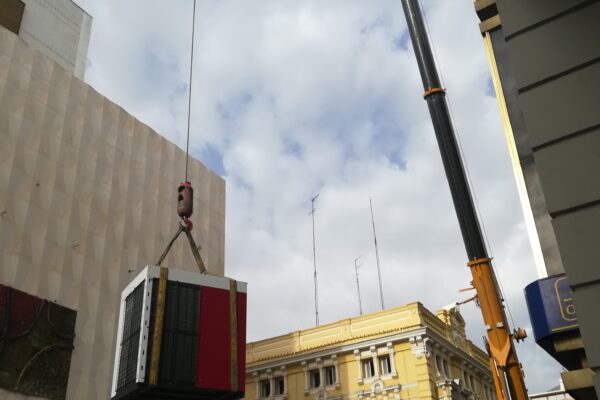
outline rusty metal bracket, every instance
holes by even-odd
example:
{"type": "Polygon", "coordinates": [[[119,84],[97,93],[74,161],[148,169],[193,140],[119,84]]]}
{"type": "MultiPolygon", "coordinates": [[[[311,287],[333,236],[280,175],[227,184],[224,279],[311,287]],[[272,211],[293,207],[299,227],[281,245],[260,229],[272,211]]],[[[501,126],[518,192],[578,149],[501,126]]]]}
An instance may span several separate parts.
{"type": "Polygon", "coordinates": [[[423,97],[425,99],[429,96],[435,93],[445,93],[445,89],[444,89],[437,87],[430,87],[424,92],[423,97]]]}
{"type": "Polygon", "coordinates": [[[206,274],[207,272],[205,265],[199,253],[198,248],[188,227],[185,227],[184,230],[188,239],[191,249],[193,255],[199,269],[202,274],[206,274]]]}
{"type": "Polygon", "coordinates": [[[149,385],[157,385],[158,381],[158,373],[160,361],[160,354],[164,316],[164,311],[166,300],[166,293],[168,278],[168,268],[161,266],[160,271],[159,282],[157,298],[155,320],[153,330],[153,337],[151,353],[151,362],[149,376],[149,385]]]}
{"type": "Polygon", "coordinates": [[[237,391],[239,387],[238,376],[238,345],[237,300],[237,281],[232,279],[230,281],[230,341],[231,373],[231,391],[237,391]]]}
{"type": "Polygon", "coordinates": [[[461,305],[465,304],[469,302],[477,299],[477,295],[475,295],[467,299],[456,303],[456,305],[461,305]]]}
{"type": "Polygon", "coordinates": [[[190,227],[182,221],[177,231],[161,255],[156,265],[159,267],[166,257],[176,239],[177,239],[182,232],[185,232],[189,242],[193,256],[199,269],[202,274],[206,274],[207,270],[205,265],[198,250],[199,246],[197,246],[192,236],[190,227]]]}

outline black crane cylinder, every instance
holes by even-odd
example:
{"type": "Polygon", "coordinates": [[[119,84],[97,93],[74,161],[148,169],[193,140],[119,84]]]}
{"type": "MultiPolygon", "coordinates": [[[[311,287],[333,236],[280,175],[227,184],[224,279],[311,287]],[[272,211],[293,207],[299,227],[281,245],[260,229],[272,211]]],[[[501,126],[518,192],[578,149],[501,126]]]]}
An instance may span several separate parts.
{"type": "Polygon", "coordinates": [[[471,194],[460,155],[445,96],[445,92],[442,88],[421,13],[418,0],[402,0],[402,4],[406,18],[425,92],[424,96],[427,102],[447,178],[465,246],[469,259],[480,258],[487,258],[487,253],[471,194]]]}

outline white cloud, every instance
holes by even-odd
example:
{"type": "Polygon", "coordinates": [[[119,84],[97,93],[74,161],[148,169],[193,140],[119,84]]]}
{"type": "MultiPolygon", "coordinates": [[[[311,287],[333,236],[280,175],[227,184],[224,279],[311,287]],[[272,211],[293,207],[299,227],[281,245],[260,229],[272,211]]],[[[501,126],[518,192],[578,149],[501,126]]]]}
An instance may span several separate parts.
{"type": "MultiPolygon", "coordinates": [[[[470,276],[461,237],[428,113],[412,48],[407,46],[404,16],[399,1],[230,1],[198,0],[191,145],[193,155],[201,156],[210,144],[214,157],[221,156],[227,187],[226,269],[229,275],[249,282],[249,340],[253,340],[311,326],[314,322],[310,198],[318,192],[316,223],[320,319],[323,323],[358,314],[353,259],[362,254],[360,271],[363,306],[367,313],[380,308],[368,198],[373,198],[387,307],[419,300],[432,310],[467,297],[457,291],[469,285],[470,276]]],[[[516,324],[529,326],[522,288],[535,278],[535,267],[528,244],[495,100],[487,95],[489,75],[472,2],[425,1],[432,38],[443,74],[498,272],[516,324]]],[[[192,2],[127,1],[79,1],[94,17],[87,80],[102,93],[181,146],[184,141],[192,2]]],[[[557,383],[559,367],[530,339],[518,348],[533,392],[557,383]]],[[[484,333],[478,309],[471,303],[462,307],[470,337],[479,344],[484,333]]]]}

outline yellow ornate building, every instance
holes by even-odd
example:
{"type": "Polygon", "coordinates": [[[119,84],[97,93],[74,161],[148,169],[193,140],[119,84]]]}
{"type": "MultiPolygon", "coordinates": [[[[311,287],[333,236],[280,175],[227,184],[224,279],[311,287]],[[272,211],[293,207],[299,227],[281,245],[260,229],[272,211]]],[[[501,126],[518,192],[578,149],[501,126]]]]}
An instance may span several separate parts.
{"type": "Polygon", "coordinates": [[[418,302],[378,312],[247,344],[246,399],[290,400],[301,399],[311,400],[374,399],[471,399],[492,400],[495,396],[487,355],[466,338],[464,320],[455,306],[448,306],[434,314],[418,302]]]}

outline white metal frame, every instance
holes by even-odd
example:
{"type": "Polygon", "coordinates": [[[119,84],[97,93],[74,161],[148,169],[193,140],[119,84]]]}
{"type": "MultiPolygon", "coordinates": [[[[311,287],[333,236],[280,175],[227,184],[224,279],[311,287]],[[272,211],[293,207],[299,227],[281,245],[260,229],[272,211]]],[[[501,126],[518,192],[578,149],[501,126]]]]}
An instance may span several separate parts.
{"type": "Polygon", "coordinates": [[[124,319],[125,305],[125,300],[140,284],[144,284],[144,296],[142,306],[140,338],[138,346],[138,357],[136,365],[136,382],[144,382],[145,379],[146,355],[149,333],[150,307],[152,299],[152,279],[158,277],[151,268],[145,267],[125,288],[121,293],[120,308],[115,354],[112,384],[111,397],[116,396],[120,358],[124,319]]]}

